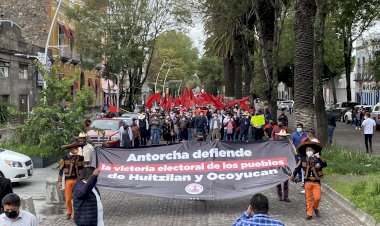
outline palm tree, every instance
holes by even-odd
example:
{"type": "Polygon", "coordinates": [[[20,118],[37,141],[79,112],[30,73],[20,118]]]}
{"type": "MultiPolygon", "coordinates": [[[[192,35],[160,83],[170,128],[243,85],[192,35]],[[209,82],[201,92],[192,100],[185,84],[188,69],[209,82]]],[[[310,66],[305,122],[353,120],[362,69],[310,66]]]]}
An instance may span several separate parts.
{"type": "Polygon", "coordinates": [[[294,28],[295,34],[295,45],[294,68],[294,99],[295,103],[294,110],[295,125],[298,123],[303,123],[305,127],[309,128],[314,127],[313,91],[313,77],[314,43],[314,29],[313,31],[314,16],[316,11],[315,0],[296,0],[296,12],[294,28]]]}

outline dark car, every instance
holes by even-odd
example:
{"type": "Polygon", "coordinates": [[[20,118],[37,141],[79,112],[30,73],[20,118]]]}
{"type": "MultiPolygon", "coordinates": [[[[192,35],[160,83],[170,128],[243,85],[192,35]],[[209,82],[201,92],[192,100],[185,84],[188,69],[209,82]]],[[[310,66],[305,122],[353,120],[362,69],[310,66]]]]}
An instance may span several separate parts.
{"type": "Polygon", "coordinates": [[[343,117],[346,112],[351,109],[355,107],[355,106],[359,104],[356,102],[338,102],[331,110],[332,114],[337,118],[335,119],[342,120],[340,121],[344,122],[344,117],[343,117]]]}

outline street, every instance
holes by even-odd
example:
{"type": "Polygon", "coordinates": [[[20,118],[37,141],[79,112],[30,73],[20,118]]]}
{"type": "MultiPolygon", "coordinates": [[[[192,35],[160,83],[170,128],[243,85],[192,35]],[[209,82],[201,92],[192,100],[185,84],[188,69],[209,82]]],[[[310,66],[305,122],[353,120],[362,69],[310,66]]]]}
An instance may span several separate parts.
{"type": "MultiPolygon", "coordinates": [[[[232,200],[206,201],[182,200],[134,195],[122,192],[117,192],[101,188],[102,201],[105,209],[105,225],[112,225],[213,225],[230,225],[246,210],[250,197],[248,196],[232,200]]],[[[29,180],[25,182],[14,184],[14,192],[24,196],[32,196],[33,198],[40,225],[74,225],[73,220],[67,221],[64,214],[65,209],[63,204],[59,206],[46,205],[44,200],[45,194],[45,182],[48,177],[56,178],[58,171],[52,166],[42,169],[35,169],[34,176],[29,180]]],[[[270,201],[270,214],[274,217],[283,220],[286,225],[302,225],[306,223],[304,219],[305,215],[305,201],[304,194],[300,194],[301,188],[299,184],[290,184],[290,203],[277,201],[277,195],[275,187],[264,192],[268,197],[270,201]]],[[[323,217],[318,219],[313,219],[313,225],[363,225],[360,221],[350,214],[345,211],[343,207],[336,203],[327,195],[323,193],[320,210],[323,217]]],[[[353,126],[338,122],[334,135],[334,142],[351,149],[359,149],[364,152],[364,145],[363,136],[353,126]]],[[[375,134],[374,141],[374,151],[379,155],[380,140],[375,134]]],[[[289,115],[289,120],[291,124],[293,120],[292,115],[289,115]]],[[[380,134],[377,130],[376,134],[380,134]]]]}

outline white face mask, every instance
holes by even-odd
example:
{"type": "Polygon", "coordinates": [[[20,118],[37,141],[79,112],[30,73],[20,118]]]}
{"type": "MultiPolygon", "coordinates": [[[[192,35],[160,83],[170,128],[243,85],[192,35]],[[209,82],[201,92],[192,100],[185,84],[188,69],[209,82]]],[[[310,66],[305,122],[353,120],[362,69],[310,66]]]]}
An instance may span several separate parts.
{"type": "Polygon", "coordinates": [[[307,151],[306,154],[308,157],[312,157],[314,153],[312,152],[314,151],[307,151]]]}
{"type": "Polygon", "coordinates": [[[297,128],[297,132],[300,132],[298,133],[302,132],[302,128],[297,128]]]}

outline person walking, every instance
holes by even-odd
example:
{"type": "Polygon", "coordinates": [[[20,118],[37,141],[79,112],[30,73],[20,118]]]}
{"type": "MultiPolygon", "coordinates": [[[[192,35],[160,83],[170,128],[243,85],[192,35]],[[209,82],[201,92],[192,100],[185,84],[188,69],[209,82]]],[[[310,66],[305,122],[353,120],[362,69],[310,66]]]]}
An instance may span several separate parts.
{"type": "Polygon", "coordinates": [[[334,130],[336,126],[336,120],[335,116],[332,115],[331,111],[332,110],[328,108],[327,110],[326,108],[326,114],[328,126],[328,145],[331,145],[333,140],[333,136],[334,130]]]}
{"type": "Polygon", "coordinates": [[[376,129],[376,122],[371,118],[370,117],[370,113],[366,113],[366,114],[364,117],[364,121],[363,121],[361,126],[363,130],[362,129],[363,136],[364,134],[365,141],[366,153],[373,153],[372,144],[372,138],[376,129]]]}
{"type": "Polygon", "coordinates": [[[84,167],[84,157],[79,154],[79,147],[82,147],[86,144],[79,143],[75,140],[70,144],[60,147],[65,150],[70,150],[70,152],[62,157],[59,163],[59,167],[58,184],[59,188],[62,188],[62,180],[64,176],[65,182],[64,188],[65,190],[65,199],[67,214],[67,220],[71,220],[70,219],[73,213],[72,202],[72,191],[74,186],[84,167]]]}
{"type": "Polygon", "coordinates": [[[281,114],[278,118],[278,123],[282,122],[285,127],[289,126],[288,125],[288,118],[285,114],[285,113],[284,109],[281,114]]]}
{"type": "Polygon", "coordinates": [[[222,139],[221,138],[221,130],[220,130],[222,127],[220,119],[219,119],[217,114],[214,113],[212,119],[210,121],[210,128],[209,128],[211,132],[211,140],[213,141],[222,139]]]}
{"type": "Polygon", "coordinates": [[[232,225],[233,226],[282,226],[286,225],[281,221],[276,219],[271,218],[268,214],[269,208],[269,201],[267,197],[259,193],[254,195],[253,195],[252,199],[251,197],[250,203],[247,209],[232,225]]]}
{"type": "Polygon", "coordinates": [[[321,197],[321,179],[323,179],[323,173],[322,169],[327,167],[327,163],[325,159],[322,158],[321,153],[322,148],[318,142],[312,142],[308,141],[303,143],[298,146],[297,150],[301,157],[297,164],[297,166],[290,177],[290,181],[295,181],[295,177],[298,172],[299,174],[302,168],[304,172],[304,179],[306,203],[307,212],[306,213],[306,220],[312,220],[313,210],[317,218],[321,216],[318,208],[321,197]]]}
{"type": "Polygon", "coordinates": [[[150,118],[149,123],[151,130],[151,142],[152,146],[154,146],[159,145],[160,137],[160,121],[158,116],[157,113],[153,113],[150,118]]]}
{"type": "MultiPolygon", "coordinates": [[[[301,144],[302,140],[302,139],[307,138],[308,135],[306,131],[304,131],[303,125],[302,123],[298,123],[297,126],[296,131],[293,132],[290,140],[294,147],[293,148],[295,149],[301,144]]],[[[296,152],[295,154],[295,158],[296,162],[298,162],[301,156],[296,152]]],[[[302,181],[302,172],[298,174],[298,177],[299,181],[302,181]]],[[[304,186],[302,186],[302,188],[301,193],[305,193],[304,186]]]]}
{"type": "Polygon", "coordinates": [[[87,136],[84,132],[81,132],[78,137],[78,142],[81,143],[85,144],[86,145],[82,147],[78,147],[79,151],[79,154],[83,156],[84,158],[84,166],[85,166],[89,165],[92,158],[93,150],[94,152],[94,147],[92,144],[88,143],[87,136]]]}
{"type": "Polygon", "coordinates": [[[133,133],[131,127],[125,123],[124,126],[124,131],[122,135],[122,142],[120,146],[124,147],[125,148],[131,148],[132,146],[133,137],[133,133]]]}
{"type": "Polygon", "coordinates": [[[207,125],[207,119],[204,115],[204,112],[202,111],[200,111],[198,116],[195,121],[196,128],[196,132],[197,134],[201,132],[202,133],[205,135],[206,131],[206,129],[205,129],[207,125]]]}
{"type": "Polygon", "coordinates": [[[96,186],[98,176],[100,172],[99,170],[92,167],[85,167],[82,174],[80,179],[78,179],[73,189],[73,195],[74,217],[74,221],[77,226],[104,226],[103,213],[104,212],[103,207],[100,196],[100,192],[96,186]]]}
{"type": "Polygon", "coordinates": [[[194,116],[192,111],[189,112],[188,125],[188,138],[189,142],[193,143],[194,141],[194,134],[195,120],[196,118],[194,116]]]}
{"type": "Polygon", "coordinates": [[[21,205],[21,200],[19,196],[17,194],[13,193],[9,193],[3,198],[1,203],[4,208],[4,212],[0,215],[0,225],[3,226],[38,226],[38,222],[36,216],[31,213],[28,212],[20,209],[21,205]]]}

